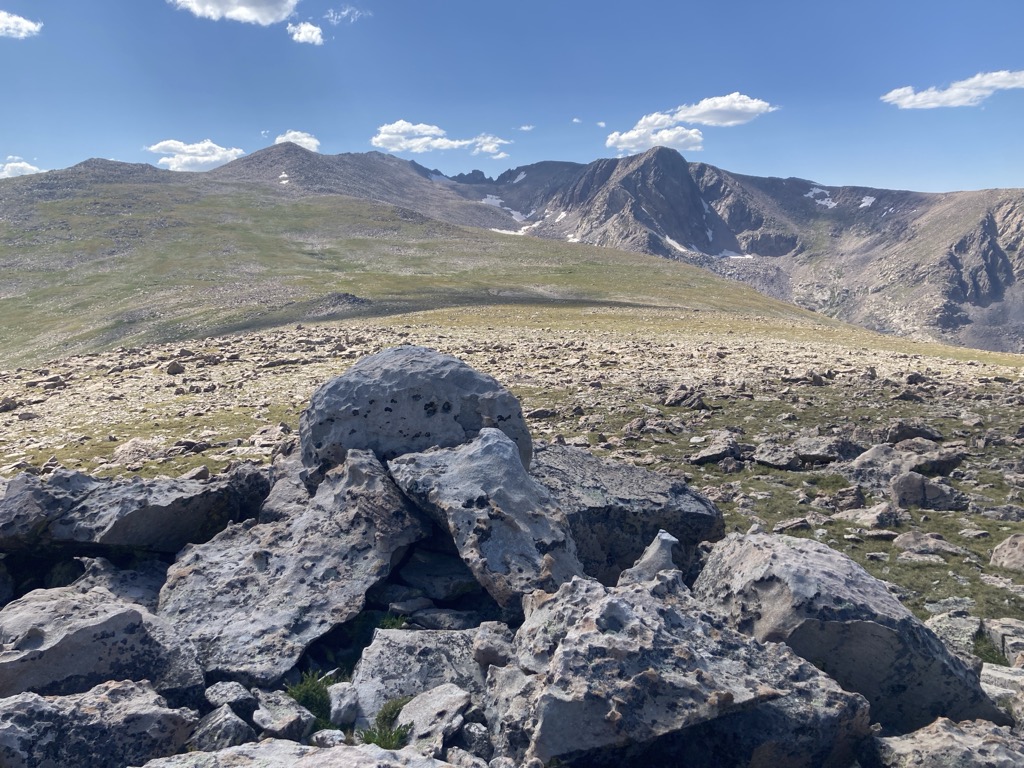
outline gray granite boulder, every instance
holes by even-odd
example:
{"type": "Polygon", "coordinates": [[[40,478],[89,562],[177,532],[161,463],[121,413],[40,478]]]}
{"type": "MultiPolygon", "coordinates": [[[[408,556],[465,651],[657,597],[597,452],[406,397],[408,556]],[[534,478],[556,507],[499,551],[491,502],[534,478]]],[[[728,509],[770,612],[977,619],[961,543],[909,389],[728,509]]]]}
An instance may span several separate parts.
{"type": "Polygon", "coordinates": [[[408,545],[424,537],[427,531],[371,452],[351,451],[345,465],[329,472],[305,512],[270,523],[233,525],[206,544],[187,547],[171,567],[160,597],[159,613],[195,644],[204,668],[216,678],[237,679],[251,685],[273,686],[292,668],[308,645],[332,629],[356,616],[364,607],[366,590],[387,576],[408,545]]]}
{"type": "Polygon", "coordinates": [[[389,469],[398,486],[443,529],[449,532],[464,562],[499,605],[511,614],[521,613],[521,596],[535,589],[555,590],[560,584],[583,572],[566,518],[546,489],[526,473],[514,442],[498,429],[485,428],[469,443],[456,447],[404,455],[389,462],[389,469]]]}
{"type": "Polygon", "coordinates": [[[0,609],[0,698],[28,691],[46,695],[63,695],[83,692],[107,680],[149,680],[158,692],[177,705],[197,706],[201,701],[204,691],[204,679],[193,646],[166,621],[137,604],[124,601],[100,586],[83,592],[73,587],[35,590],[0,609]]]}
{"type": "Polygon", "coordinates": [[[733,534],[715,546],[693,588],[694,596],[731,626],[762,641],[783,642],[831,676],[846,689],[863,694],[871,704],[871,717],[891,732],[905,733],[921,727],[941,715],[957,719],[985,718],[1001,724],[1008,720],[983,693],[976,673],[946,649],[942,642],[902,605],[882,583],[844,555],[812,540],[757,534],[743,536],[733,534]]]}
{"type": "Polygon", "coordinates": [[[372,450],[382,461],[437,446],[450,448],[475,438],[483,427],[495,427],[506,433],[516,444],[524,467],[529,467],[533,445],[518,400],[492,377],[479,372],[458,359],[420,346],[401,346],[359,360],[350,370],[318,387],[300,418],[300,433],[303,463],[308,469],[322,471],[343,461],[349,448],[372,450]]]}
{"type": "Polygon", "coordinates": [[[546,764],[593,767],[639,765],[762,765],[768,755],[772,765],[797,766],[848,765],[869,732],[868,706],[861,696],[841,690],[837,684],[781,644],[763,644],[711,621],[686,588],[680,571],[662,571],[649,581],[609,588],[592,579],[573,579],[552,595],[538,592],[526,601],[526,620],[515,637],[515,659],[505,667],[489,667],[486,711],[496,755],[509,765],[546,764]]]}
{"type": "Polygon", "coordinates": [[[712,502],[690,488],[684,480],[618,462],[603,460],[584,450],[565,446],[539,443],[535,447],[531,476],[548,490],[567,518],[585,573],[608,585],[614,584],[621,571],[632,566],[659,531],[663,529],[679,540],[674,555],[677,565],[684,571],[688,568],[700,541],[717,541],[725,534],[722,515],[712,502]]]}
{"type": "Polygon", "coordinates": [[[198,714],[188,709],[173,709],[146,683],[122,681],[104,683],[83,693],[66,696],[45,697],[30,692],[0,699],[0,764],[6,768],[53,768],[68,766],[88,766],[92,768],[122,768],[129,765],[143,765],[152,759],[174,754],[185,744],[198,720],[198,714]]]}

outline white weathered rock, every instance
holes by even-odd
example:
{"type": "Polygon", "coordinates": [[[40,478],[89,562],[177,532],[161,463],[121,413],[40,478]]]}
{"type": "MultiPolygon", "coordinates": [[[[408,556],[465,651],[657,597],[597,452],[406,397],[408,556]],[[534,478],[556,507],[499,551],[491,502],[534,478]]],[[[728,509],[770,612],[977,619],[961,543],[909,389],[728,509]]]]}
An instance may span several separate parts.
{"type": "Polygon", "coordinates": [[[164,700],[146,683],[122,681],[104,683],[86,692],[67,696],[45,697],[30,692],[0,699],[0,765],[11,768],[54,768],[58,766],[88,766],[92,768],[123,768],[127,765],[141,765],[152,759],[175,753],[184,745],[198,720],[198,715],[190,709],[169,709],[164,700]]]}
{"type": "Polygon", "coordinates": [[[85,566],[85,573],[75,581],[72,586],[82,593],[94,587],[103,587],[121,599],[141,605],[151,612],[157,611],[160,590],[166,578],[167,564],[157,560],[148,560],[138,564],[129,569],[118,568],[105,558],[99,557],[92,558],[84,557],[79,559],[85,566]]]}
{"type": "Polygon", "coordinates": [[[253,728],[236,714],[228,704],[224,704],[202,718],[186,744],[188,751],[214,751],[257,741],[257,735],[253,728]]]}
{"type": "Polygon", "coordinates": [[[263,735],[270,738],[281,738],[296,741],[301,741],[311,734],[315,724],[316,717],[285,692],[276,690],[270,691],[254,688],[253,693],[258,702],[258,707],[253,716],[253,724],[261,730],[263,735]]]}
{"type": "Polygon", "coordinates": [[[362,611],[367,589],[387,576],[404,547],[426,535],[426,530],[372,454],[353,450],[345,465],[329,472],[308,508],[302,514],[270,523],[232,526],[206,544],[187,547],[171,567],[160,600],[159,612],[194,642],[206,671],[255,685],[273,686],[297,661],[308,645],[334,627],[347,621],[362,611]]]}
{"type": "Polygon", "coordinates": [[[617,586],[621,586],[653,580],[659,572],[665,570],[675,570],[675,565],[673,559],[673,548],[679,544],[679,540],[665,531],[661,530],[633,566],[623,571],[619,576],[617,586]]]}
{"type": "Polygon", "coordinates": [[[1024,534],[1012,534],[994,547],[990,561],[991,565],[1016,571],[1024,571],[1024,534]]]}
{"type": "Polygon", "coordinates": [[[552,595],[536,592],[526,603],[528,616],[516,636],[517,664],[489,668],[486,710],[497,755],[520,767],[537,758],[544,765],[556,759],[568,765],[605,766],[638,765],[758,765],[755,755],[771,755],[772,765],[847,765],[869,730],[868,705],[860,695],[844,692],[834,682],[780,644],[765,645],[705,619],[701,606],[691,598],[679,571],[662,571],[651,581],[608,589],[595,580],[573,579],[552,595]]]}
{"type": "Polygon", "coordinates": [[[514,443],[500,430],[487,428],[471,442],[457,447],[404,455],[388,463],[391,473],[399,487],[452,536],[463,560],[489,594],[510,614],[519,614],[521,596],[537,588],[553,591],[558,585],[583,572],[565,516],[546,490],[526,473],[514,443]]]}
{"type": "Polygon", "coordinates": [[[231,708],[233,712],[246,721],[251,721],[253,714],[259,705],[258,701],[251,691],[239,683],[231,681],[225,681],[210,686],[205,693],[205,697],[208,703],[216,708],[227,705],[231,708]]]}
{"type": "Polygon", "coordinates": [[[332,724],[341,728],[349,728],[356,722],[359,712],[359,705],[358,696],[355,686],[348,681],[331,684],[328,689],[330,705],[330,720],[332,724]]]}
{"type": "Polygon", "coordinates": [[[902,551],[923,555],[938,554],[947,554],[961,556],[965,556],[970,554],[967,550],[948,541],[940,534],[932,532],[928,533],[920,531],[911,531],[898,535],[893,541],[894,547],[902,551]]]}
{"type": "Polygon", "coordinates": [[[396,720],[396,726],[408,726],[410,730],[410,746],[425,756],[439,758],[444,755],[445,748],[464,723],[464,714],[471,706],[471,697],[469,693],[453,683],[446,683],[417,695],[403,707],[396,720]]]}
{"type": "Polygon", "coordinates": [[[817,665],[848,690],[861,692],[871,703],[871,717],[891,731],[908,733],[940,716],[967,719],[981,717],[1003,724],[1007,719],[982,692],[976,674],[945,648],[939,639],[918,620],[880,582],[847,557],[817,542],[783,536],[755,535],[731,535],[716,545],[692,590],[710,611],[719,613],[732,626],[760,640],[786,643],[799,655],[817,665]]]}
{"type": "Polygon", "coordinates": [[[169,623],[137,604],[124,601],[100,586],[82,593],[74,587],[35,590],[0,609],[0,698],[28,691],[46,695],[79,694],[107,680],[150,680],[156,690],[177,705],[195,706],[202,700],[204,687],[203,674],[191,644],[180,636],[169,623]]]}
{"type": "Polygon", "coordinates": [[[981,720],[956,723],[944,716],[925,727],[906,735],[876,739],[874,750],[877,765],[887,768],[918,768],[948,766],[958,768],[1018,768],[1024,764],[1024,741],[1007,727],[1001,727],[981,720]]]}
{"type": "Polygon", "coordinates": [[[565,514],[585,572],[608,585],[613,585],[623,569],[631,567],[660,529],[665,530],[680,541],[675,557],[677,566],[685,570],[689,565],[700,541],[717,541],[725,534],[722,514],[708,499],[692,490],[683,480],[614,461],[603,460],[582,449],[552,444],[537,444],[530,474],[547,489],[565,514]]]}
{"type": "Polygon", "coordinates": [[[325,469],[342,462],[348,449],[370,449],[383,461],[436,446],[451,447],[473,440],[485,426],[500,428],[516,443],[522,464],[529,467],[533,445],[518,400],[493,378],[479,372],[458,359],[423,347],[401,346],[359,360],[350,370],[318,387],[301,417],[300,428],[303,464],[312,470],[325,469]]]}
{"type": "Polygon", "coordinates": [[[364,651],[354,670],[351,683],[356,690],[359,703],[360,714],[357,726],[367,727],[386,702],[406,696],[415,696],[443,684],[452,683],[477,698],[482,694],[484,687],[483,671],[475,660],[473,644],[477,630],[448,630],[414,631],[376,629],[372,642],[364,651]]]}

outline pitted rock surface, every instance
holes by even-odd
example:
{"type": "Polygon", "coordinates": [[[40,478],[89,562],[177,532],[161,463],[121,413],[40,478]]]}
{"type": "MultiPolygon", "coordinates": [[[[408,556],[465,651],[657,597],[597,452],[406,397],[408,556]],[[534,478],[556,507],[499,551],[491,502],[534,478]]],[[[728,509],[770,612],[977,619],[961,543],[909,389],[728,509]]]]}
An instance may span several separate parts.
{"type": "Polygon", "coordinates": [[[423,347],[402,346],[360,359],[352,368],[317,388],[300,419],[300,431],[303,464],[313,470],[322,470],[341,463],[350,448],[372,450],[381,461],[437,446],[451,447],[473,440],[485,426],[503,430],[516,444],[524,468],[530,465],[533,445],[518,400],[492,377],[479,372],[457,358],[423,347]]]}

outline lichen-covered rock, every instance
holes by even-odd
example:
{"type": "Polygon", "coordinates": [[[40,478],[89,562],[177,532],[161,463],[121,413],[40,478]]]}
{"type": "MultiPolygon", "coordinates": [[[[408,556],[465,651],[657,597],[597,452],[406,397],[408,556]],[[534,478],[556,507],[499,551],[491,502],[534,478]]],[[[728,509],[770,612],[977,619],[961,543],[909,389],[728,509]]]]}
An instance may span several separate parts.
{"type": "Polygon", "coordinates": [[[403,707],[396,721],[398,727],[409,726],[410,746],[425,756],[439,758],[443,756],[447,745],[461,728],[465,720],[464,715],[471,705],[471,697],[468,692],[451,683],[446,683],[416,696],[403,707]]]}
{"type": "Polygon", "coordinates": [[[287,739],[295,741],[301,741],[311,734],[315,724],[315,716],[286,693],[281,691],[266,691],[258,688],[253,691],[259,705],[253,716],[253,723],[266,737],[287,739]]]}
{"type": "Polygon", "coordinates": [[[553,591],[562,583],[583,572],[565,516],[545,489],[528,475],[518,457],[516,446],[502,431],[488,428],[470,443],[456,447],[404,455],[388,463],[397,485],[443,529],[449,532],[463,560],[489,594],[510,614],[521,613],[521,596],[537,588],[553,591]]]}
{"type": "Polygon", "coordinates": [[[167,582],[161,592],[159,613],[195,643],[203,667],[216,677],[242,680],[251,685],[274,686],[295,663],[310,643],[363,610],[367,588],[385,578],[406,546],[425,536],[428,529],[413,512],[377,460],[368,451],[351,451],[345,465],[329,472],[307,509],[301,514],[265,524],[248,523],[231,527],[209,542],[186,548],[169,570],[167,582]]]}
{"type": "Polygon", "coordinates": [[[257,735],[253,728],[236,714],[228,704],[224,704],[202,718],[185,746],[190,751],[214,751],[257,741],[257,735]]]}
{"type": "Polygon", "coordinates": [[[148,684],[123,681],[104,683],[83,693],[60,697],[45,697],[30,692],[0,699],[0,764],[6,768],[54,768],[58,766],[88,766],[92,768],[122,768],[129,765],[141,765],[152,759],[175,753],[184,745],[198,720],[198,714],[188,709],[169,709],[164,701],[148,684]]]}
{"type": "Polygon", "coordinates": [[[687,765],[707,766],[760,764],[767,755],[776,766],[848,765],[869,730],[868,705],[861,696],[843,691],[833,681],[780,644],[764,645],[711,621],[689,594],[679,571],[660,571],[653,580],[608,589],[595,580],[575,579],[551,595],[537,592],[527,602],[527,618],[515,637],[516,663],[488,670],[487,713],[497,756],[521,766],[536,758],[543,765],[555,760],[566,766],[687,765]]]}
{"type": "Polygon", "coordinates": [[[811,540],[757,534],[745,536],[731,535],[716,545],[693,588],[694,596],[734,627],[762,641],[782,642],[829,674],[846,689],[863,694],[871,704],[871,717],[892,732],[910,732],[943,715],[957,719],[985,718],[1001,724],[1009,721],[983,693],[976,674],[944,647],[941,641],[902,605],[884,585],[843,554],[811,540]]]}
{"type": "Polygon", "coordinates": [[[137,604],[124,601],[100,586],[81,592],[73,587],[35,590],[5,606],[0,612],[0,698],[28,691],[46,695],[63,695],[83,692],[107,680],[149,680],[156,690],[177,705],[196,706],[203,697],[204,681],[194,648],[166,621],[137,604]]]}
{"type": "Polygon", "coordinates": [[[166,578],[167,563],[157,560],[145,560],[129,568],[119,568],[104,557],[83,557],[79,559],[85,567],[85,572],[73,584],[74,588],[81,592],[85,592],[94,587],[103,587],[121,599],[138,604],[153,612],[157,610],[160,590],[166,578]]]}
{"type": "Polygon", "coordinates": [[[1024,534],[1012,534],[993,548],[990,561],[991,565],[1016,571],[1024,571],[1024,534]]]}
{"type": "Polygon", "coordinates": [[[1024,741],[1007,727],[1000,727],[985,721],[967,721],[957,723],[942,717],[923,728],[905,735],[876,739],[872,751],[862,757],[862,764],[867,768],[923,768],[933,766],[937,768],[1018,768],[1024,764],[1024,741]]]}
{"type": "Polygon", "coordinates": [[[547,489],[565,514],[585,573],[608,585],[613,585],[622,570],[631,567],[660,529],[665,530],[680,541],[675,553],[677,566],[685,572],[694,556],[696,546],[702,541],[716,541],[725,534],[722,514],[709,500],[692,490],[683,480],[614,461],[603,460],[582,449],[552,444],[537,444],[530,474],[547,489]]]}
{"type": "Polygon", "coordinates": [[[0,502],[0,551],[22,551],[43,548],[75,547],[84,544],[100,545],[116,550],[129,548],[176,554],[186,543],[206,541],[231,522],[254,516],[270,488],[266,472],[255,465],[242,464],[230,472],[207,481],[163,478],[122,480],[97,478],[75,471],[59,469],[45,479],[24,472],[10,481],[0,502]]]}
{"type": "Polygon", "coordinates": [[[350,370],[318,387],[300,418],[300,431],[303,464],[310,469],[322,471],[343,461],[348,449],[371,449],[382,461],[437,446],[450,448],[475,438],[483,427],[497,427],[516,443],[523,466],[529,467],[533,445],[518,400],[492,377],[479,372],[458,359],[420,346],[401,346],[359,360],[350,370]]]}

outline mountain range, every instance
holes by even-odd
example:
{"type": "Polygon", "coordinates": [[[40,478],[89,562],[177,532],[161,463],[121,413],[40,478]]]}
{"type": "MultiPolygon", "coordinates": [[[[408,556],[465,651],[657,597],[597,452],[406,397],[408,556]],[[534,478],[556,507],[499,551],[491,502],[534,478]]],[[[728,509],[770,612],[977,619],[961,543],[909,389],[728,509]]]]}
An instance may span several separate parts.
{"type": "MultiPolygon", "coordinates": [[[[0,299],[17,294],[18,269],[121,257],[151,241],[156,249],[165,229],[177,230],[175,245],[217,236],[216,229],[195,228],[190,217],[219,201],[218,227],[230,220],[244,229],[254,210],[267,212],[277,205],[313,205],[315,200],[345,196],[410,212],[437,238],[453,236],[443,225],[475,227],[517,237],[593,245],[682,261],[749,284],[768,296],[877,331],[992,350],[1024,352],[1024,189],[931,194],[857,187],[834,187],[794,178],[760,178],[732,173],[703,163],[689,163],[677,151],[658,147],[639,155],[584,164],[551,161],[513,168],[492,179],[478,171],[451,177],[413,162],[378,152],[322,155],[287,142],[261,150],[205,173],[179,174],[150,166],[93,159],[64,170],[0,181],[0,255],[9,277],[0,286],[0,299]],[[145,219],[130,218],[142,201],[150,201],[145,219]],[[227,200],[239,201],[246,214],[232,215],[227,200]]],[[[307,213],[302,236],[306,252],[331,245],[331,222],[307,213]]],[[[238,250],[237,238],[225,251],[238,250]]]]}

